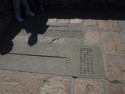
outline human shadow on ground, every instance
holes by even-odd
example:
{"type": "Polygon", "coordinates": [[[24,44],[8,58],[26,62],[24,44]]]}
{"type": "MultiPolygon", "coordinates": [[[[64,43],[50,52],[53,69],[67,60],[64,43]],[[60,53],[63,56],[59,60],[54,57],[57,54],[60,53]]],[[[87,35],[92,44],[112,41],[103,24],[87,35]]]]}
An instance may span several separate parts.
{"type": "Polygon", "coordinates": [[[125,14],[124,10],[115,9],[87,9],[83,8],[85,9],[75,10],[60,10],[56,9],[52,10],[47,10],[47,9],[42,12],[41,11],[37,11],[35,17],[24,17],[25,19],[25,21],[21,23],[14,23],[10,24],[6,27],[5,32],[2,33],[0,37],[0,54],[4,55],[8,53],[12,50],[14,45],[13,40],[20,32],[22,28],[26,30],[27,33],[31,33],[31,35],[28,40],[27,43],[31,46],[35,45],[38,41],[38,34],[45,34],[48,27],[47,24],[48,19],[55,19],[53,18],[60,19],[77,19],[75,18],[82,19],[87,19],[104,20],[125,20],[125,14]]]}

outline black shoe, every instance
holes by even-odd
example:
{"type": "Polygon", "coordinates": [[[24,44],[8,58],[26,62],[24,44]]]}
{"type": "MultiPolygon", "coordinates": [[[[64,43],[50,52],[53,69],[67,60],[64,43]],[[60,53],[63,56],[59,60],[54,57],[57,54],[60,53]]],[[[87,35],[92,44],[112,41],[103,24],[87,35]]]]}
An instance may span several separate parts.
{"type": "Polygon", "coordinates": [[[23,22],[24,20],[19,14],[15,14],[15,20],[18,22],[23,22]]]}

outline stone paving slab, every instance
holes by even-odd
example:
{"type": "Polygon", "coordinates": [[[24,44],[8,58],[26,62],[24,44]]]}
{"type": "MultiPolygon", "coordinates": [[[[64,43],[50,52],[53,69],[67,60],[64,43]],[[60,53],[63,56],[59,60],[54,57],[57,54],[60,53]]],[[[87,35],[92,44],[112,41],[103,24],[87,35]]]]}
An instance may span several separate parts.
{"type": "Polygon", "coordinates": [[[119,56],[105,55],[104,57],[105,61],[105,65],[106,75],[107,79],[111,82],[113,82],[125,84],[125,56],[119,56]]]}
{"type": "Polygon", "coordinates": [[[32,35],[36,35],[36,36],[38,39],[38,41],[43,39],[43,37],[57,38],[59,39],[63,38],[67,38],[71,39],[69,38],[74,39],[83,39],[84,37],[84,33],[85,33],[83,29],[81,28],[83,27],[74,27],[74,28],[71,26],[70,30],[69,27],[65,26],[60,26],[62,27],[58,26],[51,26],[49,27],[48,27],[46,31],[45,30],[43,34],[42,31],[43,33],[42,29],[39,29],[43,27],[30,27],[22,28],[19,33],[13,40],[27,41],[29,37],[32,35]],[[31,32],[29,31],[32,30],[31,32]],[[26,40],[21,40],[24,39],[26,40]],[[27,37],[27,40],[26,39],[27,37]]]}
{"type": "Polygon", "coordinates": [[[12,40],[14,44],[12,51],[6,55],[0,55],[0,68],[3,69],[21,71],[25,71],[24,74],[20,74],[20,72],[10,72],[0,71],[0,93],[5,94],[125,94],[125,69],[124,65],[125,58],[125,54],[124,31],[125,26],[124,25],[124,21],[119,21],[119,27],[117,21],[108,20],[106,21],[87,20],[75,19],[70,20],[58,19],[52,19],[47,22],[48,26],[42,26],[42,24],[32,26],[28,25],[21,31],[19,35],[18,35],[12,40]],[[29,39],[32,34],[37,34],[37,43],[33,47],[28,44],[29,39]],[[69,77],[65,78],[66,77],[55,77],[43,75],[38,75],[37,73],[41,73],[59,75],[72,76],[73,78],[69,77]],[[100,49],[101,43],[104,48],[103,52],[104,58],[102,58],[101,47],[100,49]],[[103,60],[104,59],[105,69],[104,73],[103,60]],[[96,80],[102,78],[105,82],[98,80],[96,80]],[[35,74],[28,72],[37,72],[35,74]],[[105,32],[99,32],[103,30],[105,32]],[[84,46],[86,45],[92,45],[90,46],[84,46]],[[104,76],[106,71],[106,77],[104,76]],[[99,46],[92,46],[97,45],[99,46]],[[119,28],[120,25],[120,30],[119,28]],[[106,81],[106,86],[105,84],[106,81]]]}
{"type": "Polygon", "coordinates": [[[108,88],[109,94],[125,94],[125,86],[121,85],[113,84],[109,83],[108,88]]]}
{"type": "Polygon", "coordinates": [[[118,23],[120,27],[120,28],[124,33],[125,31],[125,21],[118,21],[118,23]]]}
{"type": "Polygon", "coordinates": [[[0,70],[0,93],[3,94],[124,94],[125,92],[125,88],[124,84],[121,84],[111,83],[104,80],[90,79],[76,78],[61,76],[57,76],[53,75],[32,73],[25,72],[21,72],[5,70],[0,70]]]}
{"type": "Polygon", "coordinates": [[[7,69],[20,71],[35,72],[44,73],[51,74],[62,75],[77,76],[79,75],[78,72],[79,74],[78,69],[78,64],[70,63],[68,65],[67,60],[68,59],[63,58],[65,59],[61,58],[63,59],[56,57],[58,58],[47,57],[49,58],[45,57],[33,57],[33,56],[31,57],[23,55],[24,56],[20,55],[22,56],[18,55],[14,55],[10,54],[12,55],[8,55],[5,57],[1,57],[1,61],[0,68],[3,69],[7,69]]]}
{"type": "MultiPolygon", "coordinates": [[[[76,27],[72,25],[71,26],[69,25],[70,26],[68,28],[65,26],[59,27],[60,29],[59,31],[57,26],[55,27],[49,27],[45,33],[43,34],[38,33],[38,35],[36,32],[36,38],[37,42],[44,42],[55,43],[62,44],[77,45],[83,45],[81,44],[88,45],[100,45],[100,41],[99,28],[97,27],[93,27],[89,26],[83,27],[83,30],[81,25],[77,26],[79,27],[76,27]],[[66,30],[70,27],[72,27],[70,29],[69,31],[66,30]],[[53,29],[55,30],[52,30],[53,29]]],[[[33,33],[38,31],[34,29],[34,31],[32,32],[27,32],[27,30],[28,29],[24,28],[22,29],[21,29],[19,34],[12,40],[15,41],[27,41],[31,40],[29,39],[34,40],[36,39],[34,38],[31,39],[31,36],[35,34],[33,33]]]]}
{"type": "Polygon", "coordinates": [[[22,72],[10,71],[4,70],[0,70],[0,94],[70,94],[70,85],[72,78],[68,77],[59,77],[51,75],[47,75],[32,73],[22,72]]]}
{"type": "Polygon", "coordinates": [[[39,86],[40,88],[40,83],[41,79],[45,78],[44,77],[43,75],[39,76],[38,74],[22,73],[18,72],[8,71],[0,70],[0,94],[38,94],[39,86]]]}
{"type": "MultiPolygon", "coordinates": [[[[50,27],[47,32],[44,33],[46,34],[36,34],[36,38],[31,38],[32,35],[35,35],[29,32],[28,34],[27,31],[27,30],[23,28],[24,29],[21,29],[19,33],[13,40],[14,41],[18,41],[23,42],[21,41],[37,40],[36,42],[39,42],[37,43],[41,42],[54,43],[61,44],[76,45],[96,45],[94,46],[100,45],[100,40],[99,29],[100,28],[96,27],[87,26],[83,28],[83,31],[74,31],[78,29],[81,30],[82,30],[81,25],[80,27],[72,28],[72,30],[71,31],[67,31],[65,27],[65,29],[66,31],[62,31],[64,30],[64,28],[60,28],[59,32],[58,29],[56,32],[57,27],[56,26],[54,31],[51,31],[52,28],[50,27]],[[63,36],[61,37],[58,36],[63,36]],[[52,33],[53,32],[55,33],[52,33]],[[56,33],[57,32],[59,33],[56,33]]],[[[34,32],[36,32],[35,29],[34,32]]],[[[54,30],[54,27],[53,28],[54,30]]]]}
{"type": "Polygon", "coordinates": [[[112,20],[99,20],[98,23],[99,28],[100,26],[101,31],[108,32],[120,32],[120,30],[119,26],[118,21],[112,20]]]}
{"type": "Polygon", "coordinates": [[[97,20],[87,19],[88,20],[84,20],[84,25],[89,26],[95,26],[95,27],[99,24],[97,23],[98,21],[97,20]]]}
{"type": "Polygon", "coordinates": [[[106,94],[105,90],[105,86],[103,82],[101,81],[99,81],[95,80],[95,81],[90,79],[84,80],[86,79],[81,80],[83,79],[79,80],[81,79],[76,79],[75,81],[74,90],[74,94],[106,94]]]}
{"type": "Polygon", "coordinates": [[[57,19],[56,23],[58,24],[62,23],[65,24],[70,23],[70,20],[68,19],[57,19]]]}
{"type": "Polygon", "coordinates": [[[65,75],[80,77],[101,78],[103,78],[105,77],[103,65],[101,50],[99,47],[93,46],[70,46],[66,45],[48,44],[37,44],[34,46],[30,47],[24,43],[21,43],[17,42],[13,48],[13,49],[9,54],[4,56],[0,56],[0,68],[5,69],[17,70],[21,71],[36,72],[52,74],[65,75]]]}
{"type": "Polygon", "coordinates": [[[53,19],[50,18],[49,20],[48,18],[47,25],[51,25],[56,23],[57,22],[57,18],[53,18],[53,19]]]}
{"type": "MultiPolygon", "coordinates": [[[[44,25],[38,26],[30,26],[22,27],[22,28],[26,30],[27,33],[40,34],[41,36],[42,38],[42,36],[51,37],[66,38],[75,38],[82,39],[84,36],[84,28],[82,24],[67,24],[61,23],[63,24],[57,23],[53,24],[51,24],[47,26],[42,26],[44,25]]],[[[21,28],[20,26],[18,27],[17,25],[16,28],[21,28]]],[[[24,34],[22,33],[23,36],[25,36],[25,32],[24,34]]]]}
{"type": "Polygon", "coordinates": [[[84,45],[84,39],[79,39],[67,38],[63,38],[49,37],[42,37],[42,38],[38,36],[38,43],[41,42],[46,43],[44,42],[49,43],[62,44],[67,45],[65,44],[72,45],[84,45]]]}
{"type": "Polygon", "coordinates": [[[100,31],[98,27],[86,26],[85,28],[85,32],[83,42],[84,40],[84,45],[100,45],[100,39],[101,41],[99,31],[100,31]]]}
{"type": "Polygon", "coordinates": [[[104,49],[104,54],[113,55],[123,55],[124,57],[125,53],[125,42],[123,41],[119,32],[102,32],[101,34],[102,42],[104,49]]]}
{"type": "Polygon", "coordinates": [[[121,35],[124,41],[125,41],[125,21],[118,21],[121,32],[121,35]]]}
{"type": "Polygon", "coordinates": [[[71,19],[70,22],[73,23],[77,23],[78,24],[83,22],[83,20],[81,19],[71,19]]]}
{"type": "Polygon", "coordinates": [[[49,78],[50,77],[47,78],[43,80],[42,79],[41,85],[39,90],[39,94],[70,94],[70,88],[71,82],[71,78],[61,77],[53,77],[49,78]]]}

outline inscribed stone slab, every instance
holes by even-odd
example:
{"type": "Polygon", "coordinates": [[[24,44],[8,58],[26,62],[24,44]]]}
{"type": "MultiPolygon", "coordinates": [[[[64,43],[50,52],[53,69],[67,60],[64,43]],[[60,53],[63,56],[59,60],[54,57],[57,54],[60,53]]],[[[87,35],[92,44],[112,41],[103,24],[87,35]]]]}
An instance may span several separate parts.
{"type": "Polygon", "coordinates": [[[93,46],[74,46],[51,44],[38,44],[32,47],[28,47],[20,44],[21,43],[18,43],[9,54],[4,56],[0,56],[0,68],[3,69],[8,69],[21,71],[36,72],[43,73],[60,75],[64,75],[78,77],[100,78],[104,78],[105,77],[103,65],[101,50],[99,47],[93,46]],[[23,46],[23,49],[20,47],[23,46]]]}

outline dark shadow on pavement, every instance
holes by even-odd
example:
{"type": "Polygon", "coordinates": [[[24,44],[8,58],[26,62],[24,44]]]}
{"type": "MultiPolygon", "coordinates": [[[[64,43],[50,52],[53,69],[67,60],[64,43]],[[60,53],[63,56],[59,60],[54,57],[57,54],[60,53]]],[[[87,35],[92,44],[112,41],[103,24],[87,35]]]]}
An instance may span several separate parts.
{"type": "Polygon", "coordinates": [[[125,20],[125,14],[124,10],[114,9],[116,10],[110,9],[89,9],[73,10],[57,10],[59,9],[51,10],[47,10],[47,9],[42,12],[37,10],[36,15],[35,17],[24,17],[25,19],[25,21],[21,23],[13,23],[9,24],[5,30],[6,31],[2,33],[0,37],[0,54],[4,55],[5,54],[9,53],[12,49],[14,45],[13,42],[13,40],[18,34],[22,28],[26,30],[27,33],[31,33],[31,36],[29,38],[27,43],[31,46],[35,45],[38,41],[38,34],[44,34],[49,26],[46,24],[49,18],[66,19],[76,19],[74,18],[83,19],[88,19],[105,20],[125,20]]]}
{"type": "Polygon", "coordinates": [[[1,34],[0,39],[0,54],[3,55],[4,55],[11,51],[14,45],[12,40],[13,40],[14,37],[19,33],[20,29],[21,28],[16,28],[12,25],[8,25],[10,26],[7,26],[3,33],[1,34]]]}

